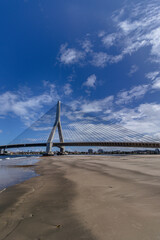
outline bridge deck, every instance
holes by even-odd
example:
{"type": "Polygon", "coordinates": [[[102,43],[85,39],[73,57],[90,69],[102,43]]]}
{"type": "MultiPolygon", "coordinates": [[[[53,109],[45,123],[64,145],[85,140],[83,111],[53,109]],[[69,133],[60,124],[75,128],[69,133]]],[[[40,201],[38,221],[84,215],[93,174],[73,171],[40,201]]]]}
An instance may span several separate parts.
{"type": "MultiPolygon", "coordinates": [[[[137,147],[144,148],[160,148],[160,142],[66,142],[62,143],[58,142],[57,143],[53,143],[53,147],[58,147],[60,148],[64,146],[96,146],[113,147],[134,147],[139,148],[137,147]]],[[[0,149],[18,148],[27,147],[46,147],[47,143],[27,143],[25,144],[20,144],[2,145],[1,144],[0,149]]]]}

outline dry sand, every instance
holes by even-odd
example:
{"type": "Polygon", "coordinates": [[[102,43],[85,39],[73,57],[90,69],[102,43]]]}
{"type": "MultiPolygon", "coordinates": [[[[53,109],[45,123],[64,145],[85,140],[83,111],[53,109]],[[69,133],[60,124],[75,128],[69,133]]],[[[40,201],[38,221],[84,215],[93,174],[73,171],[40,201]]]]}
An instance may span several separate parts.
{"type": "Polygon", "coordinates": [[[84,239],[115,240],[160,240],[160,155],[151,155],[149,156],[59,156],[43,158],[36,166],[36,171],[40,176],[29,180],[15,186],[11,187],[0,193],[0,240],[27,240],[31,239],[36,240],[75,240],[84,239]]]}

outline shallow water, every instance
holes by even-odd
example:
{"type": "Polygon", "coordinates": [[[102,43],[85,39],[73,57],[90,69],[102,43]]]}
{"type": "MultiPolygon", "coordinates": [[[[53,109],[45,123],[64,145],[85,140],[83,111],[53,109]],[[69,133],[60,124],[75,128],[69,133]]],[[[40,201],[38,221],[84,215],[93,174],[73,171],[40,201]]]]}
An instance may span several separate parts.
{"type": "Polygon", "coordinates": [[[38,176],[38,174],[36,174],[34,170],[34,166],[29,167],[31,166],[28,165],[33,165],[39,161],[39,158],[36,156],[0,156],[0,191],[10,186],[12,186],[19,183],[24,181],[30,178],[38,176]]]}

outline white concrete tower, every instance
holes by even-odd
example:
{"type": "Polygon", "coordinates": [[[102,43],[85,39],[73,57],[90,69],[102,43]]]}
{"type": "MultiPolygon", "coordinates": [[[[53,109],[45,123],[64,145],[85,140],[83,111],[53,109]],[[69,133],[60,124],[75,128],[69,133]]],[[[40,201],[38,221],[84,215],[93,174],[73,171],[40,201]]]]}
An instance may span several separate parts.
{"type": "MultiPolygon", "coordinates": [[[[60,110],[61,102],[59,101],[57,102],[57,106],[56,117],[55,122],[52,129],[48,139],[47,141],[46,152],[48,154],[52,154],[52,148],[54,135],[57,127],[58,127],[58,131],[60,142],[63,143],[64,141],[63,137],[61,124],[60,119],[60,110]]],[[[60,150],[61,153],[65,152],[64,151],[64,147],[61,147],[60,150]]]]}

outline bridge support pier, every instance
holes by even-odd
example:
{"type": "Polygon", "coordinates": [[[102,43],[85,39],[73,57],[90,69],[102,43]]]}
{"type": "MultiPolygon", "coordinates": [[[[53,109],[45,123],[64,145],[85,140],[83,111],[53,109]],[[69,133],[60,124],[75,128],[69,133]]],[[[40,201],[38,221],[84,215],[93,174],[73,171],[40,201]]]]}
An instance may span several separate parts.
{"type": "Polygon", "coordinates": [[[4,149],[0,149],[0,153],[1,155],[5,154],[5,147],[4,149]]]}
{"type": "Polygon", "coordinates": [[[60,153],[63,154],[64,154],[65,150],[65,148],[63,147],[60,148],[60,153]]]}
{"type": "Polygon", "coordinates": [[[47,142],[46,150],[46,154],[49,155],[53,154],[52,153],[52,142],[47,143],[49,142],[47,142]]]}
{"type": "MultiPolygon", "coordinates": [[[[51,155],[52,153],[52,148],[53,144],[52,143],[56,129],[58,126],[58,131],[60,142],[63,143],[64,141],[63,137],[61,124],[60,119],[60,101],[58,101],[57,106],[56,119],[50,134],[47,142],[46,151],[46,155],[51,155]]],[[[64,147],[61,147],[60,149],[60,153],[63,154],[65,150],[64,147]]]]}

